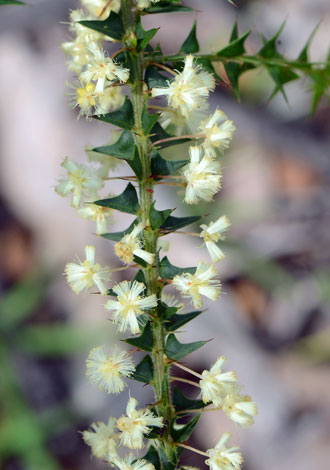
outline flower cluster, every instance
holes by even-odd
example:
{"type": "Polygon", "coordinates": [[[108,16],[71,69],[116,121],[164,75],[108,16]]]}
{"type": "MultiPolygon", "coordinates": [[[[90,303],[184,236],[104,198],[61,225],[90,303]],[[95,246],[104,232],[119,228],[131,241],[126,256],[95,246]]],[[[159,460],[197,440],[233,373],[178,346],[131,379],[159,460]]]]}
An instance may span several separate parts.
{"type": "Polygon", "coordinates": [[[201,379],[199,383],[201,390],[202,398],[205,404],[211,402],[217,407],[221,408],[224,413],[233,421],[243,427],[247,427],[253,424],[253,419],[257,413],[257,406],[248,395],[241,395],[240,391],[241,387],[237,385],[237,380],[236,375],[233,371],[223,372],[222,369],[227,363],[227,359],[222,355],[209,370],[204,370],[201,375],[201,379]]]}
{"type": "Polygon", "coordinates": [[[138,404],[137,400],[131,396],[128,402],[126,409],[126,415],[122,415],[118,420],[114,417],[110,417],[107,424],[103,422],[94,423],[90,426],[90,430],[83,431],[83,438],[87,445],[91,447],[92,454],[96,457],[113,464],[123,470],[154,470],[153,465],[143,460],[138,460],[130,454],[123,460],[118,453],[118,445],[122,445],[131,449],[140,449],[144,447],[144,439],[151,431],[152,427],[163,428],[163,418],[155,415],[152,411],[146,408],[136,409],[138,404]]]}
{"type": "Polygon", "coordinates": [[[70,86],[74,90],[71,94],[72,107],[79,107],[78,117],[84,115],[88,118],[95,114],[100,115],[120,107],[124,99],[119,85],[127,82],[129,78],[129,70],[109,56],[101,44],[110,38],[89,28],[79,23],[82,21],[106,18],[111,11],[119,12],[120,0],[114,0],[110,2],[106,0],[81,0],[82,6],[86,8],[86,13],[81,9],[71,11],[70,20],[70,30],[75,37],[72,41],[63,43],[62,48],[69,58],[68,63],[69,70],[79,75],[78,79],[70,86]]]}

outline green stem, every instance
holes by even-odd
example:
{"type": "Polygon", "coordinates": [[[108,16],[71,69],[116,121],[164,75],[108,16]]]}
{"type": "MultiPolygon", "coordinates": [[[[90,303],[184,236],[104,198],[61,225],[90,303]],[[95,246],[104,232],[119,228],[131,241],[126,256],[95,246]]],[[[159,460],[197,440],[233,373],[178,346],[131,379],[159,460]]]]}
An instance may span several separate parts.
{"type": "MultiPolygon", "coordinates": [[[[153,182],[151,168],[151,159],[152,145],[148,136],[144,135],[142,119],[142,115],[146,100],[143,87],[144,66],[143,53],[132,49],[132,44],[135,26],[140,12],[134,12],[132,0],[122,0],[122,7],[123,21],[125,29],[126,46],[130,48],[130,59],[134,81],[131,85],[131,96],[134,113],[134,127],[135,139],[142,167],[142,175],[139,181],[140,211],[139,216],[145,227],[143,235],[145,250],[155,255],[155,262],[144,269],[148,295],[154,294],[159,296],[160,292],[158,283],[159,273],[159,262],[157,254],[157,241],[159,234],[150,225],[149,215],[153,200],[153,182]]],[[[154,343],[152,354],[154,373],[153,383],[158,412],[164,419],[164,423],[170,423],[174,416],[174,412],[170,400],[169,377],[169,366],[166,361],[165,350],[165,329],[158,314],[157,307],[153,312],[152,328],[154,343]]],[[[161,448],[170,461],[175,460],[175,447],[172,442],[168,427],[166,427],[163,434],[159,439],[161,448]]]]}
{"type": "MultiPolygon", "coordinates": [[[[199,58],[207,59],[213,62],[220,62],[225,63],[230,62],[234,62],[252,64],[258,66],[262,65],[265,66],[277,66],[293,68],[303,70],[309,67],[325,65],[328,61],[312,62],[307,63],[302,61],[293,61],[282,59],[268,59],[264,57],[256,55],[255,56],[241,55],[230,57],[213,54],[194,54],[194,57],[199,58]]],[[[186,55],[182,54],[169,54],[171,55],[157,56],[153,56],[151,57],[145,56],[144,61],[148,64],[154,62],[158,62],[162,63],[167,62],[171,62],[184,61],[186,55]]]]}

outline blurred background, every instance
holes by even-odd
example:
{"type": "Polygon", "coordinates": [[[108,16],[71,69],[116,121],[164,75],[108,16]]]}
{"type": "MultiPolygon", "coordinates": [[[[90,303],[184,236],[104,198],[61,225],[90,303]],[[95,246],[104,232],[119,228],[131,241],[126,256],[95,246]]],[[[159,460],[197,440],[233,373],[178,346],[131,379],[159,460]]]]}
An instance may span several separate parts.
{"type": "MultiPolygon", "coordinates": [[[[183,341],[214,338],[204,348],[187,360],[187,364],[200,371],[210,366],[218,355],[226,355],[248,394],[258,402],[259,413],[254,426],[242,432],[220,413],[204,413],[190,444],[203,449],[213,447],[223,431],[230,431],[244,453],[244,470],[309,470],[313,468],[328,469],[330,458],[330,263],[330,145],[330,107],[323,99],[315,114],[310,116],[311,97],[308,82],[300,81],[286,87],[289,107],[280,95],[268,103],[274,85],[263,71],[244,74],[241,80],[242,102],[238,103],[229,87],[222,86],[211,96],[211,108],[220,107],[238,127],[231,148],[223,159],[223,188],[211,206],[183,207],[180,196],[163,189],[158,194],[159,208],[178,207],[176,215],[210,214],[208,222],[223,214],[230,218],[232,227],[224,247],[228,257],[218,266],[224,293],[218,302],[209,305],[209,310],[186,328],[183,341]]],[[[67,27],[69,9],[80,7],[74,0],[29,0],[30,7],[0,7],[0,336],[0,469],[6,470],[100,470],[107,467],[92,458],[79,433],[93,421],[121,415],[129,396],[128,388],[118,397],[108,396],[89,384],[85,376],[85,359],[91,347],[118,341],[99,297],[84,293],[77,297],[67,285],[62,274],[65,264],[77,255],[83,258],[85,244],[96,244],[97,259],[111,266],[120,264],[113,254],[112,243],[94,235],[93,223],[79,218],[68,202],[54,193],[55,182],[63,173],[60,164],[65,156],[86,163],[84,147],[103,145],[109,141],[110,133],[107,124],[76,119],[77,113],[69,109],[66,80],[72,80],[60,44],[70,38],[67,27]]],[[[260,48],[260,34],[271,37],[286,18],[287,24],[278,41],[279,50],[291,58],[297,56],[316,24],[321,23],[311,47],[312,61],[325,60],[330,44],[330,3],[326,0],[237,0],[237,9],[223,0],[187,0],[187,4],[198,9],[198,34],[203,52],[214,51],[226,44],[234,21],[238,18],[240,33],[254,27],[246,46],[252,54],[260,48]]],[[[194,13],[151,15],[143,21],[146,26],[161,26],[157,37],[166,52],[175,52],[186,37],[194,20],[194,13]]],[[[183,267],[208,257],[198,240],[171,235],[169,258],[175,264],[183,267]]],[[[130,381],[129,390],[144,405],[153,399],[149,390],[130,381]]],[[[127,216],[118,214],[110,231],[125,229],[130,221],[127,216]]],[[[202,460],[187,452],[185,464],[206,468],[202,460]]],[[[106,190],[118,194],[125,186],[121,183],[112,183],[106,190]]],[[[186,156],[184,144],[177,150],[186,156]]],[[[126,273],[116,280],[128,278],[126,273]]]]}

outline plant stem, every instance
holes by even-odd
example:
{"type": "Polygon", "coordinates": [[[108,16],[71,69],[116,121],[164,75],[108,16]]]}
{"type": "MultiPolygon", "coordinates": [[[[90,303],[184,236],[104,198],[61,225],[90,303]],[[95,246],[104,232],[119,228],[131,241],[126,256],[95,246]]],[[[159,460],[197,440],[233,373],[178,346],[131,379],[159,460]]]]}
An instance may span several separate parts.
{"type": "MultiPolygon", "coordinates": [[[[159,275],[159,263],[157,253],[157,247],[158,231],[153,230],[150,224],[149,215],[153,200],[153,188],[154,182],[151,177],[151,158],[152,146],[149,137],[145,135],[143,129],[142,114],[146,103],[146,99],[143,89],[144,64],[143,53],[132,49],[132,39],[139,12],[134,12],[134,4],[132,0],[122,0],[122,7],[123,21],[125,29],[126,47],[130,48],[129,53],[134,80],[131,86],[132,103],[134,112],[134,126],[135,140],[141,163],[142,175],[139,181],[140,211],[139,216],[145,227],[143,234],[144,247],[146,251],[155,254],[155,262],[144,269],[148,295],[156,294],[158,298],[160,293],[158,281],[159,275]]],[[[166,361],[165,350],[165,329],[158,314],[157,307],[152,313],[152,328],[154,343],[152,354],[154,373],[153,383],[158,412],[164,419],[164,423],[170,423],[174,416],[174,411],[170,401],[169,378],[169,366],[166,361]]],[[[162,450],[171,462],[175,459],[175,449],[167,426],[159,440],[162,450]]]]}

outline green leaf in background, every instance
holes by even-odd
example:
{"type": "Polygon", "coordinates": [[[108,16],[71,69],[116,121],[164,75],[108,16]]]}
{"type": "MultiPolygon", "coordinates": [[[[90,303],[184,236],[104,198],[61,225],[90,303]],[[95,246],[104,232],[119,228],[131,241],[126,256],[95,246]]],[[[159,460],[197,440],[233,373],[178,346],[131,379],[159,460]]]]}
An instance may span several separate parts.
{"type": "Polygon", "coordinates": [[[107,233],[101,234],[102,237],[113,241],[119,241],[127,234],[131,233],[134,227],[138,222],[138,219],[135,219],[127,229],[123,231],[119,232],[107,233]]]}
{"type": "Polygon", "coordinates": [[[157,121],[159,117],[159,113],[149,114],[146,108],[145,106],[142,113],[142,125],[143,127],[144,135],[149,135],[150,132],[153,128],[157,121]]]}
{"type": "Polygon", "coordinates": [[[185,396],[179,387],[174,387],[173,392],[173,405],[174,405],[177,412],[183,412],[179,414],[182,415],[182,416],[187,413],[183,413],[185,412],[189,413],[192,410],[198,410],[203,408],[208,405],[201,400],[197,399],[191,399],[185,396]]]}
{"type": "Polygon", "coordinates": [[[134,373],[130,378],[144,383],[148,383],[152,382],[153,378],[154,371],[153,370],[153,365],[151,357],[147,354],[142,360],[136,367],[136,369],[134,373]]]}
{"type": "Polygon", "coordinates": [[[0,329],[5,331],[6,330],[14,328],[27,317],[33,314],[40,304],[45,293],[45,282],[39,279],[29,279],[22,282],[11,289],[0,298],[0,329]]]}
{"type": "Polygon", "coordinates": [[[191,224],[201,219],[201,216],[196,216],[184,217],[178,218],[180,217],[169,216],[163,224],[162,223],[161,229],[165,231],[175,231],[186,226],[191,224]]]}
{"type": "Polygon", "coordinates": [[[122,21],[120,15],[111,10],[109,17],[105,20],[100,21],[92,20],[88,20],[80,21],[79,23],[84,26],[90,29],[94,30],[103,34],[116,40],[122,40],[124,32],[122,21]]]}
{"type": "Polygon", "coordinates": [[[158,71],[158,70],[151,66],[150,66],[146,69],[145,76],[145,81],[147,84],[149,90],[155,87],[167,87],[168,85],[169,78],[164,75],[158,71]]]}
{"type": "Polygon", "coordinates": [[[97,147],[92,149],[93,151],[111,156],[119,159],[132,160],[134,156],[135,150],[135,144],[133,136],[131,132],[125,129],[121,134],[118,140],[114,144],[110,145],[97,147]]]}
{"type": "Polygon", "coordinates": [[[186,273],[191,273],[191,274],[195,273],[196,269],[196,267],[181,268],[175,266],[170,263],[167,257],[164,257],[161,261],[159,266],[160,276],[164,279],[171,279],[177,275],[179,274],[186,273]]]}
{"type": "Polygon", "coordinates": [[[180,49],[180,52],[183,52],[187,54],[193,53],[197,53],[200,49],[196,34],[196,28],[197,24],[196,20],[195,20],[192,28],[188,36],[183,43],[180,49]]]}
{"type": "Polygon", "coordinates": [[[176,420],[172,421],[171,426],[171,435],[174,441],[183,443],[184,442],[189,438],[196,426],[201,415],[200,413],[193,418],[192,419],[192,420],[185,424],[179,424],[176,420]]]}
{"type": "Polygon", "coordinates": [[[186,324],[198,316],[203,312],[201,311],[194,311],[196,312],[192,312],[185,314],[175,314],[165,323],[165,327],[167,331],[174,331],[178,329],[186,324]]]}
{"type": "Polygon", "coordinates": [[[15,0],[0,0],[0,6],[3,5],[26,5],[26,3],[21,1],[15,0]]]}
{"type": "Polygon", "coordinates": [[[20,332],[16,339],[17,344],[26,352],[36,355],[45,356],[65,356],[85,349],[89,344],[90,332],[71,326],[50,324],[52,325],[35,325],[24,329],[24,331],[20,332]]]}
{"type": "Polygon", "coordinates": [[[151,171],[153,176],[169,175],[176,174],[180,168],[184,167],[190,160],[167,160],[161,157],[161,156],[158,152],[154,150],[151,156],[151,171]]]}
{"type": "Polygon", "coordinates": [[[150,445],[147,452],[142,458],[148,462],[149,462],[154,465],[155,469],[156,470],[161,470],[161,466],[159,456],[154,446],[152,445],[150,445]]]}
{"type": "MultiPolygon", "coordinates": [[[[252,30],[249,30],[243,35],[234,39],[231,39],[230,43],[222,49],[217,52],[216,55],[220,57],[235,57],[244,54],[246,51],[244,44],[247,37],[251,34],[252,30]]],[[[235,29],[235,24],[234,27],[235,29]]],[[[236,27],[237,29],[237,24],[236,27]]]]}
{"type": "Polygon", "coordinates": [[[155,202],[157,201],[154,201],[150,209],[149,217],[150,221],[151,229],[156,230],[162,226],[162,225],[170,215],[173,211],[175,209],[166,209],[168,210],[159,211],[155,209],[155,202]]]}
{"type": "Polygon", "coordinates": [[[159,13],[180,12],[189,12],[194,11],[193,8],[185,6],[179,3],[167,1],[161,1],[155,5],[148,8],[143,11],[146,13],[152,14],[159,13]]]}
{"type": "Polygon", "coordinates": [[[173,360],[178,361],[195,351],[199,349],[207,343],[207,341],[200,341],[189,343],[183,344],[178,341],[174,334],[170,334],[167,339],[166,343],[165,352],[168,358],[173,360]]]}
{"type": "Polygon", "coordinates": [[[135,347],[145,351],[150,352],[152,351],[154,342],[153,340],[153,336],[151,328],[151,324],[149,321],[145,326],[143,330],[141,335],[138,337],[125,339],[125,342],[135,347]]]}
{"type": "Polygon", "coordinates": [[[129,183],[123,193],[115,197],[96,201],[92,203],[100,206],[114,209],[123,212],[131,214],[136,214],[139,208],[139,203],[137,193],[135,187],[130,183],[129,183]]]}
{"type": "Polygon", "coordinates": [[[141,18],[139,18],[138,23],[137,21],[135,32],[138,40],[137,47],[137,51],[139,52],[146,48],[146,47],[154,36],[156,35],[159,29],[160,28],[156,28],[148,30],[148,31],[144,30],[143,26],[142,25],[141,18]]]}
{"type": "Polygon", "coordinates": [[[119,110],[102,115],[98,116],[94,116],[92,117],[103,122],[109,123],[124,129],[131,130],[134,125],[134,118],[133,107],[130,99],[126,96],[124,104],[122,106],[119,110]]]}

